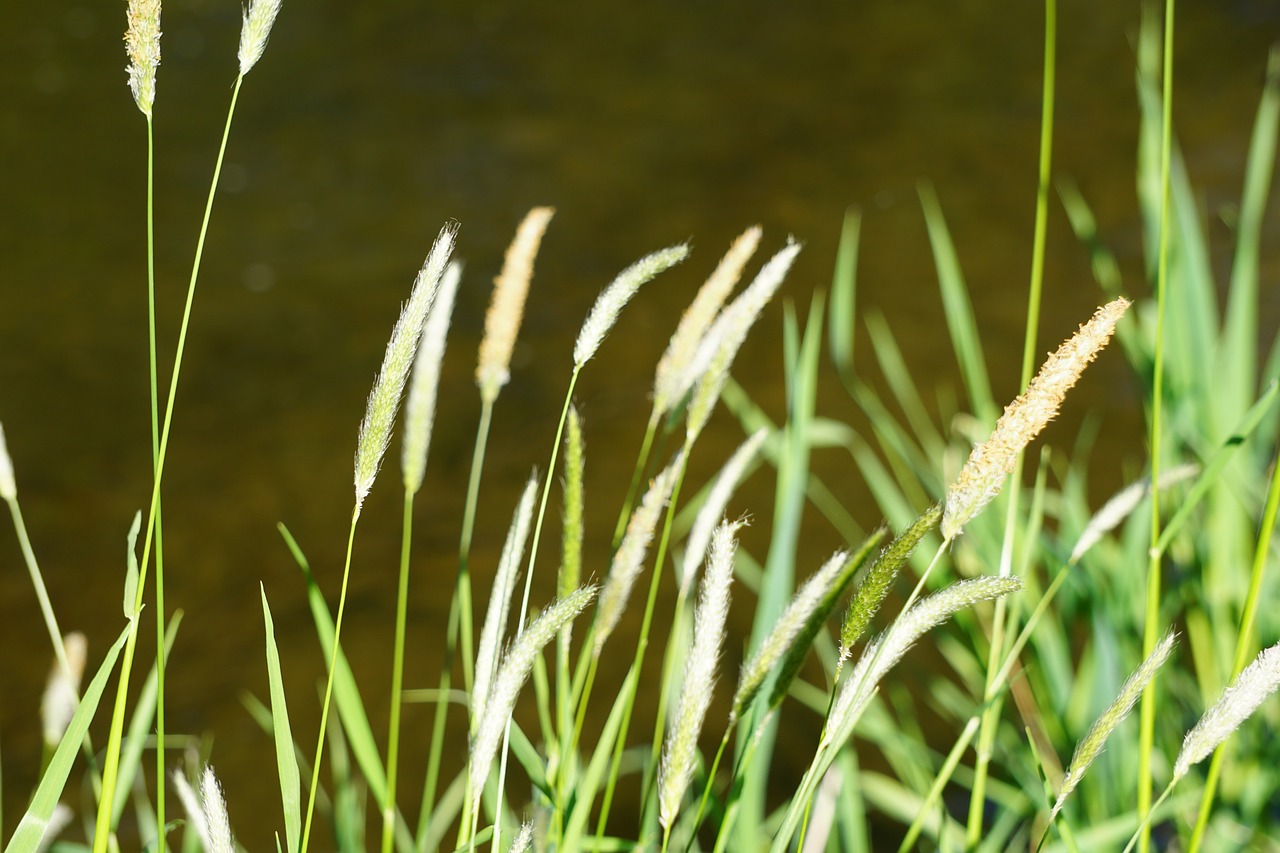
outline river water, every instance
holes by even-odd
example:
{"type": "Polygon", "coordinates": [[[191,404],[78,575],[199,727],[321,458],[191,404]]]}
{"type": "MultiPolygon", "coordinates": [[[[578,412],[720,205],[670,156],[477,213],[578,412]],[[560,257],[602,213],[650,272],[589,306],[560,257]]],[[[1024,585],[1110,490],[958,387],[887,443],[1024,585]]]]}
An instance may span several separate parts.
{"type": "MultiPolygon", "coordinates": [[[[434,235],[448,218],[461,222],[458,253],[467,265],[452,332],[426,486],[417,503],[409,686],[433,684],[479,403],[471,379],[490,283],[517,222],[532,204],[555,204],[508,387],[498,400],[473,554],[482,599],[518,491],[533,465],[544,469],[569,372],[573,335],[600,287],[641,253],[690,238],[693,258],[642,292],[586,372],[576,395],[588,422],[588,570],[603,572],[611,527],[643,431],[652,367],[685,303],[735,235],[758,221],[769,252],[793,234],[805,244],[786,291],[801,311],[829,283],[841,216],[849,204],[864,210],[859,303],[885,314],[927,389],[957,382],[916,190],[922,178],[936,186],[974,296],[998,396],[1015,393],[1031,242],[1041,86],[1041,7],[1034,3],[613,4],[287,0],[265,56],[245,81],[215,208],[184,366],[164,490],[169,607],[187,612],[168,679],[170,732],[213,733],[213,759],[229,790],[232,821],[247,848],[267,849],[280,814],[270,744],[241,707],[241,690],[266,696],[258,583],[271,595],[298,740],[311,744],[321,663],[297,573],[274,528],[282,520],[297,534],[331,600],[336,597],[349,514],[356,426],[395,314],[434,235]]],[[[0,236],[0,413],[17,470],[23,509],[63,629],[88,632],[92,666],[119,628],[125,532],[150,491],[145,318],[145,125],[125,88],[122,3],[9,4],[0,64],[4,221],[0,236]]],[[[162,353],[171,354],[204,197],[234,77],[240,5],[229,0],[169,0],[156,104],[157,266],[162,353]]],[[[1132,76],[1138,5],[1082,0],[1061,9],[1055,170],[1081,185],[1135,292],[1142,293],[1134,173],[1137,121],[1132,76]]],[[[1280,35],[1280,16],[1268,2],[1183,3],[1177,41],[1177,127],[1212,233],[1226,244],[1225,212],[1237,197],[1268,45],[1280,35]]],[[[12,829],[39,766],[37,701],[51,655],[13,534],[0,532],[0,720],[6,832],[12,829]]],[[[390,464],[360,523],[345,637],[379,732],[384,727],[400,499],[390,464]]],[[[1068,333],[1102,300],[1058,204],[1052,206],[1041,351],[1068,333]]],[[[1119,357],[1102,361],[1074,403],[1118,418],[1100,452],[1106,460],[1137,459],[1142,447],[1132,383],[1119,357]]],[[[772,417],[782,419],[781,301],[769,310],[739,362],[739,378],[772,417]]],[[[823,475],[863,526],[880,520],[848,457],[822,457],[823,475]]],[[[738,426],[717,418],[689,475],[698,486],[741,438],[738,426]]],[[[738,504],[758,518],[745,544],[763,558],[773,482],[758,472],[738,504]]],[[[412,708],[406,718],[408,798],[415,797],[428,716],[412,708]]],[[[800,564],[814,567],[842,540],[811,511],[800,564]]],[[[818,408],[836,418],[856,414],[830,374],[818,408]]],[[[1264,309],[1275,315],[1277,258],[1264,257],[1264,309]]],[[[1118,466],[1099,466],[1099,489],[1117,484],[1118,466]]]]}

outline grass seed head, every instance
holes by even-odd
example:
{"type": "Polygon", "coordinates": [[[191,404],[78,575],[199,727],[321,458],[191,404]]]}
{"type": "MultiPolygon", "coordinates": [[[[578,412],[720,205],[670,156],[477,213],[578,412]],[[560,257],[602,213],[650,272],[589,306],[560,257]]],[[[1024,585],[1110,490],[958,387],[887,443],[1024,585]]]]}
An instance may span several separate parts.
{"type": "Polygon", "coordinates": [[[1129,306],[1129,301],[1121,297],[1098,309],[1090,320],[1048,357],[1023,394],[1007,406],[988,439],[974,448],[959,476],[947,492],[941,528],[944,540],[949,542],[957,536],[965,524],[984,509],[998,493],[1006,477],[1014,468],[1019,454],[1056,415],[1066,394],[1075,384],[1085,368],[1109,341],[1117,323],[1129,306]]]}
{"type": "Polygon", "coordinates": [[[1223,742],[1268,698],[1280,687],[1280,642],[1260,653],[1256,659],[1237,676],[1215,705],[1208,710],[1188,733],[1175,763],[1173,781],[1179,780],[1195,765],[1211,754],[1223,742]]]}
{"type": "Polygon", "coordinates": [[[510,363],[523,316],[536,258],[542,238],[555,211],[550,207],[535,207],[526,215],[506,253],[501,273],[496,279],[485,321],[485,332],[480,346],[476,379],[483,400],[492,403],[509,380],[510,363]]]}
{"type": "Polygon", "coordinates": [[[406,492],[416,495],[423,482],[435,413],[441,366],[446,346],[447,336],[461,272],[461,265],[456,261],[451,261],[446,268],[424,323],[423,332],[414,361],[405,406],[405,421],[402,454],[402,470],[406,492]]]}
{"type": "Polygon", "coordinates": [[[647,255],[622,271],[597,299],[584,322],[576,341],[574,351],[574,365],[579,369],[594,355],[604,338],[615,323],[620,312],[641,286],[660,273],[682,261],[688,256],[689,248],[687,244],[679,244],[647,255]]]}
{"type": "Polygon", "coordinates": [[[281,6],[281,0],[252,0],[249,6],[243,13],[242,31],[238,51],[238,57],[241,76],[245,75],[260,59],[265,49],[272,28],[281,6]]]}
{"type": "Polygon", "coordinates": [[[129,63],[127,67],[128,83],[136,104],[144,115],[151,119],[155,95],[156,73],[161,60],[160,41],[161,0],[129,0],[127,8],[127,29],[124,37],[129,63]]]}

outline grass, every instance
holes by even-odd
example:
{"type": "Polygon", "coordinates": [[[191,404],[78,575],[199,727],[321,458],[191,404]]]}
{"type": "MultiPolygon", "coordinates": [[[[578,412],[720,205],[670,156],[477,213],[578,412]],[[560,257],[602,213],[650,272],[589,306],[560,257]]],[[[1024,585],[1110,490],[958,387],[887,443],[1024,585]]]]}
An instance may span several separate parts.
{"type": "MultiPolygon", "coordinates": [[[[1056,5],[1046,3],[1044,113],[1021,370],[991,368],[939,198],[927,185],[919,193],[964,394],[953,409],[927,401],[884,318],[859,315],[855,290],[860,216],[846,218],[830,296],[814,295],[803,319],[791,299],[784,306],[785,421],[771,424],[731,373],[753,327],[782,290],[801,243],[779,241],[763,263],[751,259],[770,239],[749,228],[715,268],[680,243],[645,255],[604,287],[564,360],[566,391],[554,439],[514,511],[498,577],[478,626],[469,563],[476,516],[511,512],[480,499],[486,445],[521,320],[549,208],[536,208],[520,227],[497,284],[476,374],[481,403],[448,622],[438,639],[447,661],[432,691],[410,691],[404,681],[415,494],[430,483],[429,452],[438,378],[460,269],[448,261],[458,227],[446,223],[409,295],[356,437],[355,492],[341,589],[333,600],[314,581],[303,546],[282,526],[327,663],[318,734],[298,740],[288,712],[311,697],[287,694],[267,592],[261,592],[269,700],[252,708],[273,750],[281,800],[278,849],[472,850],[526,844],[537,850],[1078,850],[1088,848],[1266,849],[1280,819],[1276,691],[1280,681],[1272,537],[1280,500],[1277,448],[1280,347],[1262,338],[1257,312],[1262,226],[1280,122],[1280,53],[1273,55],[1250,149],[1229,283],[1214,282],[1201,215],[1172,133],[1174,3],[1147,14],[1138,42],[1139,204],[1147,241],[1145,282],[1123,283],[1084,197],[1052,170],[1056,5]],[[598,350],[634,336],[625,306],[674,264],[701,265],[708,277],[659,364],[629,489],[614,529],[583,529],[591,415],[574,407],[574,388],[598,350]],[[400,423],[403,514],[387,736],[376,736],[341,638],[357,523],[400,423]],[[1131,442],[1142,475],[1105,507],[1091,497],[1089,428],[1070,451],[1033,443],[1094,358],[1126,358],[1142,391],[1148,431],[1131,442]],[[1059,201],[1093,261],[1102,309],[1039,367],[1046,218],[1059,201]],[[435,704],[420,802],[405,801],[400,707],[412,698],[435,704]],[[865,535],[823,480],[856,472],[873,492],[887,524],[865,535]],[[862,432],[819,414],[824,352],[870,427],[862,432]],[[800,561],[802,521],[814,509],[847,541],[819,566],[800,561]],[[733,455],[700,441],[706,422],[723,402],[749,438],[733,455]],[[772,507],[739,507],[732,492],[754,465],[776,476],[772,507]],[[739,674],[718,665],[732,612],[751,625],[739,674]],[[598,577],[581,565],[584,537],[612,542],[612,564],[598,577]],[[471,735],[465,767],[446,758],[445,734],[451,716],[471,735]],[[768,532],[767,552],[755,556],[739,540],[743,511],[768,532]],[[782,755],[781,726],[812,730],[811,754],[782,755]],[[685,482],[692,456],[723,462],[722,474],[706,485],[685,482]],[[779,790],[773,768],[785,758],[808,768],[794,790],[779,790]],[[846,471],[812,465],[815,449],[847,449],[846,471]],[[895,666],[918,660],[927,643],[941,662],[900,680],[895,666]],[[1026,389],[1015,401],[994,398],[995,373],[1026,389]],[[615,692],[595,689],[605,658],[622,677],[615,692]],[[855,342],[865,326],[873,366],[855,359],[855,342]],[[639,719],[641,691],[655,697],[653,718],[639,719]],[[638,614],[639,631],[617,630],[623,613],[638,614]],[[558,532],[560,554],[548,557],[540,543],[558,532]],[[674,590],[671,612],[658,607],[664,583],[674,590]],[[708,701],[713,689],[728,701],[727,717],[708,701]],[[558,482],[562,513],[548,512],[558,482]]],[[[57,842],[61,850],[120,850],[119,827],[130,802],[146,848],[232,851],[237,790],[223,792],[206,754],[188,763],[175,785],[186,818],[168,816],[164,670],[180,618],[164,609],[161,491],[185,339],[218,181],[215,165],[166,399],[158,393],[154,310],[150,313],[154,489],[128,540],[120,634],[82,691],[25,531],[14,466],[0,437],[0,493],[9,505],[66,691],[80,692],[52,729],[47,768],[5,850],[27,853],[50,841],[76,761],[88,768],[85,838],[57,842]],[[129,679],[144,604],[156,610],[159,654],[146,685],[131,697],[129,679]],[[104,751],[87,740],[114,677],[117,687],[104,751]],[[155,773],[142,770],[147,745],[155,746],[155,773]]],[[[130,3],[131,89],[151,128],[159,7],[130,3]]],[[[262,56],[279,3],[255,2],[248,8],[220,162],[245,74],[262,56]]]]}

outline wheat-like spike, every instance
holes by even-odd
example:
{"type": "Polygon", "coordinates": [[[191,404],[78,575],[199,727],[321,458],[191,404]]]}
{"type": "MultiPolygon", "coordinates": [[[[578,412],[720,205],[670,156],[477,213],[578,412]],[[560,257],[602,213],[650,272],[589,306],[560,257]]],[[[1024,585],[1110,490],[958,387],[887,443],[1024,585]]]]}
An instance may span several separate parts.
{"type": "Polygon", "coordinates": [[[776,665],[787,653],[815,610],[821,605],[827,593],[848,564],[849,554],[839,550],[799,588],[768,634],[742,668],[732,704],[729,723],[734,724],[746,711],[759,692],[766,678],[776,665]]]}
{"type": "Polygon", "coordinates": [[[79,689],[87,658],[87,643],[85,634],[73,631],[62,639],[66,655],[67,667],[56,661],[50,672],[41,703],[41,714],[44,743],[51,748],[56,748],[67,728],[79,704],[79,689]]]}
{"type": "Polygon", "coordinates": [[[641,286],[660,273],[685,259],[689,251],[688,244],[678,244],[647,255],[620,272],[610,285],[600,294],[581,327],[574,349],[574,367],[580,369],[595,353],[606,335],[615,323],[620,312],[641,286]]]}
{"type": "Polygon", "coordinates": [[[209,845],[206,849],[206,853],[237,853],[229,822],[225,800],[221,786],[211,766],[206,766],[201,776],[200,799],[206,827],[209,834],[209,845]]]}
{"type": "Polygon", "coordinates": [[[8,450],[2,423],[0,423],[0,497],[9,502],[15,502],[17,495],[16,479],[11,457],[8,450]]]}
{"type": "Polygon", "coordinates": [[[518,227],[516,235],[506,252],[501,273],[495,280],[490,304],[485,319],[485,330],[479,352],[476,379],[483,402],[492,403],[510,379],[510,363],[524,313],[527,296],[534,270],[534,263],[547,227],[555,211],[553,207],[536,207],[530,210],[518,227]]]}
{"type": "Polygon", "coordinates": [[[653,408],[656,417],[660,417],[677,405],[683,393],[680,389],[683,376],[697,351],[700,342],[741,275],[744,267],[756,250],[763,231],[758,225],[750,228],[736,239],[716,269],[699,290],[694,299],[682,316],[655,371],[653,408]]]}
{"type": "Polygon", "coordinates": [[[633,512],[624,535],[614,556],[602,588],[596,616],[593,654],[598,658],[605,643],[619,622],[635,583],[643,569],[647,550],[662,513],[672,492],[677,477],[683,469],[684,454],[681,450],[673,460],[652,482],[638,506],[633,512]]]}
{"type": "Polygon", "coordinates": [[[692,443],[706,424],[723,387],[738,352],[760,314],[783,282],[801,247],[799,243],[789,240],[787,246],[776,254],[764,265],[751,284],[726,308],[707,332],[688,368],[676,398],[682,398],[688,388],[694,388],[686,419],[686,443],[692,443]]]}
{"type": "Polygon", "coordinates": [[[491,681],[499,666],[498,653],[506,628],[511,599],[519,572],[537,493],[537,477],[535,472],[530,478],[514,513],[501,554],[487,611],[476,654],[475,678],[471,698],[472,725],[474,730],[483,714],[491,681]]]}
{"type": "Polygon", "coordinates": [[[534,824],[531,820],[523,823],[518,833],[513,841],[508,853],[525,853],[530,850],[533,840],[534,824]]]}
{"type": "Polygon", "coordinates": [[[1094,723],[1076,748],[1067,772],[1064,777],[1059,795],[1052,809],[1049,820],[1054,821],[1065,801],[1081,780],[1091,764],[1102,751],[1109,736],[1129,714],[1147,685],[1167,660],[1173,650],[1176,634],[1169,630],[1152,652],[1126,680],[1115,699],[1094,723]]]}
{"type": "Polygon", "coordinates": [[[1174,766],[1173,782],[1180,780],[1195,765],[1211,754],[1268,698],[1280,687],[1280,643],[1264,650],[1233,681],[1215,705],[1210,708],[1187,734],[1174,766]]]}
{"type": "Polygon", "coordinates": [[[151,119],[154,101],[157,69],[161,61],[160,38],[161,0],[129,0],[127,8],[127,29],[124,37],[129,63],[127,67],[128,84],[136,104],[144,115],[151,119]]]}
{"type": "Polygon", "coordinates": [[[421,487],[424,479],[437,402],[441,366],[447,343],[447,336],[461,273],[461,263],[452,260],[446,268],[424,322],[423,330],[410,378],[405,404],[404,436],[402,450],[402,472],[407,494],[416,494],[421,487]]]}
{"type": "Polygon", "coordinates": [[[686,659],[680,689],[665,742],[659,772],[660,822],[669,830],[679,812],[681,803],[693,775],[696,761],[697,743],[710,702],[719,657],[724,639],[736,550],[736,532],[744,522],[723,522],[714,530],[707,572],[702,582],[699,602],[695,611],[692,644],[686,659]]]}
{"type": "MultiPolygon", "coordinates": [[[[1093,515],[1082,532],[1069,558],[1069,563],[1075,563],[1105,535],[1122,523],[1151,492],[1151,482],[1148,478],[1130,484],[1112,497],[1093,515]]],[[[1160,472],[1156,486],[1159,492],[1199,474],[1200,466],[1194,463],[1187,463],[1160,472]]]]}
{"type": "Polygon", "coordinates": [[[688,535],[680,572],[680,594],[686,595],[701,564],[714,530],[724,514],[728,501],[741,480],[747,466],[752,460],[767,436],[769,430],[763,427],[752,435],[737,449],[718,474],[704,503],[697,515],[688,535]]]}
{"type": "Polygon", "coordinates": [[[922,600],[897,618],[881,636],[866,646],[859,661],[835,696],[823,744],[830,744],[848,735],[848,726],[859,716],[884,676],[924,633],[961,609],[1005,595],[1021,588],[1022,581],[1015,577],[982,576],[954,584],[922,600]]]}
{"type": "Polygon", "coordinates": [[[403,307],[388,344],[380,370],[369,398],[358,436],[358,445],[355,460],[355,513],[358,514],[374,482],[389,442],[396,414],[408,375],[415,358],[425,319],[454,245],[457,229],[457,223],[448,223],[441,231],[416,279],[409,299],[403,307]]]}
{"type": "Polygon", "coordinates": [[[582,549],[584,534],[584,492],[585,450],[581,417],[575,405],[570,405],[566,422],[564,481],[564,514],[562,544],[562,561],[558,582],[558,594],[562,597],[579,585],[581,573],[582,549]]]}
{"type": "Polygon", "coordinates": [[[1109,341],[1117,323],[1131,303],[1122,296],[1098,309],[1090,320],[1048,357],[1023,394],[1007,406],[988,439],[974,448],[958,477],[947,492],[941,528],[944,540],[950,542],[960,533],[964,525],[981,511],[999,492],[1006,476],[1012,471],[1021,452],[1056,415],[1067,392],[1077,381],[1085,368],[1109,341]]]}
{"type": "Polygon", "coordinates": [[[280,9],[282,0],[252,0],[249,6],[243,13],[242,31],[238,51],[240,75],[244,76],[260,59],[265,49],[272,28],[280,9]]]}
{"type": "Polygon", "coordinates": [[[512,713],[517,696],[532,668],[536,657],[547,643],[567,624],[579,614],[595,595],[596,587],[588,585],[557,601],[529,625],[517,638],[507,651],[493,684],[493,689],[471,743],[469,777],[472,812],[478,808],[485,782],[495,760],[498,747],[512,713]]]}

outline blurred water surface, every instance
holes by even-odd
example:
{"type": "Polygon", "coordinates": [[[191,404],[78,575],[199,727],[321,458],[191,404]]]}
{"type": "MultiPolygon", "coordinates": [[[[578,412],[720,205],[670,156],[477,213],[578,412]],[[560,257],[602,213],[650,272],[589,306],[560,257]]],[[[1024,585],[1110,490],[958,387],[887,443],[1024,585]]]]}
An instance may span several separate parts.
{"type": "MultiPolygon", "coordinates": [[[[971,286],[999,396],[1015,393],[1031,242],[1041,83],[1041,7],[1033,3],[850,2],[629,4],[287,0],[266,54],[243,88],[209,238],[177,406],[164,500],[169,607],[187,612],[168,679],[170,732],[213,735],[213,759],[229,791],[232,822],[247,848],[267,848],[280,811],[269,743],[241,707],[241,690],[266,696],[258,584],[271,595],[298,739],[311,744],[321,663],[295,569],[274,528],[282,520],[293,530],[334,598],[351,504],[351,457],[362,407],[400,301],[441,223],[457,218],[466,272],[454,320],[425,492],[418,497],[409,686],[434,685],[478,404],[471,376],[491,280],[520,216],[535,203],[558,207],[541,255],[510,384],[498,400],[473,557],[482,602],[512,506],[531,467],[545,468],[579,322],[614,272],[649,250],[691,238],[693,259],[647,288],[625,314],[578,388],[588,427],[588,572],[603,573],[611,528],[643,430],[653,365],[682,308],[736,233],[760,222],[768,253],[793,234],[806,244],[785,291],[801,312],[830,278],[841,215],[850,204],[864,211],[860,305],[887,315],[929,395],[956,380],[915,188],[922,178],[936,186],[971,286]]],[[[4,163],[0,266],[0,408],[31,533],[63,628],[89,633],[91,667],[119,628],[125,530],[150,493],[145,317],[145,126],[125,87],[122,3],[9,4],[0,64],[0,162],[4,163]]],[[[203,201],[234,75],[241,4],[227,0],[169,0],[156,105],[157,264],[162,353],[171,353],[203,201]]],[[[1055,171],[1080,183],[1135,292],[1143,293],[1134,187],[1136,114],[1132,72],[1138,5],[1084,0],[1061,9],[1055,171]]],[[[1182,3],[1177,43],[1177,127],[1213,235],[1225,245],[1269,43],[1280,35],[1280,19],[1271,3],[1182,3]]],[[[15,541],[6,523],[0,537],[0,727],[9,828],[39,770],[37,702],[51,655],[15,541]]],[[[393,461],[368,504],[358,537],[345,642],[369,700],[375,731],[384,729],[399,526],[399,490],[393,461]]],[[[1079,390],[1069,424],[1087,410],[1108,418],[1096,484],[1105,491],[1143,450],[1132,384],[1118,355],[1103,360],[1079,390]]],[[[1072,330],[1101,299],[1057,203],[1053,204],[1041,351],[1072,330]]],[[[781,304],[772,307],[740,359],[738,376],[774,419],[782,419],[781,304]]],[[[824,453],[815,462],[861,524],[880,520],[848,457],[824,453]]],[[[745,546],[763,557],[774,483],[761,470],[734,505],[756,515],[745,546]]],[[[690,483],[700,485],[739,441],[740,428],[721,416],[693,458],[690,483]]],[[[413,708],[406,715],[405,802],[416,798],[429,715],[413,708]]],[[[811,512],[800,566],[815,567],[842,540],[811,512]]],[[[825,414],[858,421],[837,382],[829,381],[818,404],[825,414]]],[[[1264,312],[1277,315],[1276,254],[1264,256],[1264,312]]],[[[733,619],[745,630],[750,602],[745,593],[733,619]]],[[[542,565],[554,564],[555,536],[547,537],[542,565]]],[[[780,763],[780,786],[803,770],[780,763]]]]}

